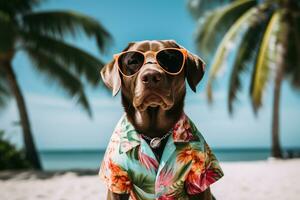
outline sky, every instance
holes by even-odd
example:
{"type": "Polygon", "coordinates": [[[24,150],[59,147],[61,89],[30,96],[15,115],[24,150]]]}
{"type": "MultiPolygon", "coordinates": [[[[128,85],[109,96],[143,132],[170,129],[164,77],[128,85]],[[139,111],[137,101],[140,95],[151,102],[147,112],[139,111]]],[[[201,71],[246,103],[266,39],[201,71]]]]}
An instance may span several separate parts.
{"type": "MultiPolygon", "coordinates": [[[[86,90],[93,109],[93,118],[91,119],[72,99],[68,98],[60,87],[32,68],[30,62],[23,52],[18,52],[14,60],[13,65],[26,100],[35,141],[39,150],[74,149],[105,149],[113,129],[123,112],[120,100],[120,95],[113,97],[104,89],[102,84],[94,88],[86,86],[86,90]]],[[[70,42],[96,56],[105,62],[109,62],[114,54],[120,52],[130,41],[169,39],[173,39],[190,51],[197,53],[194,41],[194,35],[196,23],[187,9],[186,1],[177,0],[171,1],[151,0],[153,1],[129,0],[49,0],[35,10],[71,10],[86,14],[100,21],[103,26],[110,32],[113,38],[113,43],[104,54],[98,52],[94,39],[81,36],[75,39],[66,39],[70,42]]],[[[235,112],[233,116],[229,115],[227,109],[227,90],[229,69],[223,71],[224,77],[219,77],[214,92],[214,102],[211,106],[206,101],[205,90],[209,68],[209,65],[204,78],[199,84],[197,93],[193,93],[189,88],[187,93],[185,111],[194,122],[210,146],[217,148],[269,148],[271,143],[272,85],[271,83],[266,90],[263,107],[256,117],[252,111],[246,83],[244,83],[245,88],[243,92],[239,94],[239,99],[235,106],[235,112]]],[[[289,85],[285,80],[282,89],[280,115],[280,138],[283,147],[300,147],[299,121],[300,115],[300,93],[291,89],[289,85]]],[[[5,137],[10,140],[18,146],[22,146],[22,136],[20,127],[16,126],[14,122],[18,121],[18,114],[15,102],[13,98],[4,110],[0,111],[0,126],[6,133],[5,137]]],[[[245,74],[244,82],[249,82],[245,74]]]]}

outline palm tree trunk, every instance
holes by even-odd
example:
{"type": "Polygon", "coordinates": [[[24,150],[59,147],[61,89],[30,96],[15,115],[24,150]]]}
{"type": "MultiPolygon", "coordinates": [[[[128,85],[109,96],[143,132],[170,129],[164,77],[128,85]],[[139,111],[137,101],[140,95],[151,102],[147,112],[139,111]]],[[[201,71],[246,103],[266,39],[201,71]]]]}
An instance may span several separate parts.
{"type": "Polygon", "coordinates": [[[274,87],[273,111],[272,128],[272,157],[278,158],[282,158],[282,151],[280,143],[279,132],[279,126],[280,122],[279,120],[280,102],[281,88],[284,70],[284,58],[286,51],[285,52],[285,47],[281,44],[280,43],[277,47],[278,52],[279,50],[279,55],[277,59],[277,62],[274,87]]]}
{"type": "Polygon", "coordinates": [[[13,93],[15,97],[17,104],[19,112],[20,119],[22,126],[23,132],[23,136],[25,148],[25,152],[26,158],[32,165],[35,169],[42,169],[37,151],[35,145],[30,126],[29,119],[25,103],[25,101],[20,88],[17,81],[16,76],[14,72],[10,61],[9,61],[4,64],[4,70],[6,71],[7,79],[9,83],[11,90],[13,93]]]}
{"type": "MultiPolygon", "coordinates": [[[[279,117],[280,101],[280,97],[282,78],[282,70],[278,69],[275,80],[274,93],[273,106],[273,110],[272,129],[272,157],[278,158],[282,158],[282,153],[280,144],[279,133],[279,117]]],[[[278,66],[276,67],[282,68],[282,66],[278,66]]]]}

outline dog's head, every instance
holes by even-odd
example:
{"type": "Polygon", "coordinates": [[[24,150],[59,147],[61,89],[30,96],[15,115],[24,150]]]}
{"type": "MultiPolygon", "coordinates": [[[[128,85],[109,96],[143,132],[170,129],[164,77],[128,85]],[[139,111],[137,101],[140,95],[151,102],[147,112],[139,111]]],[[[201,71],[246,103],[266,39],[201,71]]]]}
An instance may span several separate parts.
{"type": "MultiPolygon", "coordinates": [[[[169,117],[166,115],[172,115],[175,121],[182,112],[185,90],[185,80],[186,78],[191,89],[196,93],[196,87],[202,78],[204,73],[204,63],[199,57],[189,52],[185,56],[182,70],[178,74],[174,75],[169,73],[160,66],[156,59],[155,53],[163,49],[168,48],[185,49],[172,40],[164,40],[160,41],[145,41],[129,43],[129,45],[122,51],[136,51],[143,52],[145,60],[143,65],[137,72],[130,76],[125,76],[120,70],[118,65],[121,64],[114,59],[103,68],[101,72],[101,75],[104,82],[112,91],[113,95],[116,95],[121,88],[122,100],[125,110],[136,127],[144,130],[151,125],[150,121],[154,121],[152,125],[159,126],[158,120],[165,120],[161,117],[169,117]],[[155,120],[151,119],[151,115],[156,119],[155,120]]],[[[163,129],[168,128],[161,124],[161,126],[156,128],[163,129]]]]}

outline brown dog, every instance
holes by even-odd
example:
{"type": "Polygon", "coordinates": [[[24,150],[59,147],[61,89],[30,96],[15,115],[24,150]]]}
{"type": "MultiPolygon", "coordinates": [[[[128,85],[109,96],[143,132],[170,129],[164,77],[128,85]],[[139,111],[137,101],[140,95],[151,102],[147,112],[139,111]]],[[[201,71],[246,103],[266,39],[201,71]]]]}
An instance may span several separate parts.
{"type": "MultiPolygon", "coordinates": [[[[157,62],[154,54],[162,49],[169,48],[184,49],[172,40],[164,40],[160,41],[144,41],[131,43],[122,51],[138,51],[144,53],[145,60],[143,66],[136,72],[132,74],[128,69],[120,70],[117,65],[122,65],[122,63],[116,63],[116,58],[101,70],[101,75],[104,82],[112,91],[115,96],[121,88],[122,102],[124,108],[130,122],[138,132],[149,138],[162,137],[170,130],[179,119],[183,111],[184,101],[186,92],[185,83],[185,78],[191,89],[196,93],[196,87],[202,78],[204,73],[204,63],[199,57],[187,52],[183,68],[178,74],[174,75],[167,73],[157,62]]],[[[190,195],[188,199],[199,199],[211,200],[212,196],[209,188],[202,193],[195,195],[190,195]]],[[[107,199],[129,199],[129,194],[117,194],[108,190],[108,194],[107,199]]],[[[163,139],[160,147],[152,149],[158,160],[160,160],[166,142],[163,139]]],[[[125,61],[129,63],[131,61],[125,61]]]]}

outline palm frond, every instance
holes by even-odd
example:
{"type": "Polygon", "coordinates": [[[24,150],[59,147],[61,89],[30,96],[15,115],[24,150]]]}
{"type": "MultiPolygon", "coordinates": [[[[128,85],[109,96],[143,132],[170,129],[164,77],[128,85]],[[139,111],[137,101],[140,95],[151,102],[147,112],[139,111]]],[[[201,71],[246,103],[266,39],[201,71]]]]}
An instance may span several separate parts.
{"type": "Polygon", "coordinates": [[[197,49],[201,52],[201,54],[206,60],[210,60],[211,58],[211,54],[206,52],[202,49],[201,44],[205,35],[205,30],[207,30],[210,25],[211,22],[215,16],[215,13],[213,12],[208,12],[204,14],[204,16],[198,19],[197,26],[195,33],[195,41],[197,49]]]}
{"type": "Polygon", "coordinates": [[[11,94],[8,82],[6,78],[4,70],[2,70],[2,66],[0,66],[0,108],[1,108],[6,106],[8,101],[11,96],[11,94]]]}
{"type": "Polygon", "coordinates": [[[14,42],[15,37],[15,33],[14,28],[11,17],[7,14],[3,12],[0,9],[0,29],[1,27],[0,34],[0,54],[2,53],[6,53],[7,51],[12,50],[14,42]]]}
{"type": "Polygon", "coordinates": [[[234,22],[244,13],[249,9],[257,4],[255,0],[242,0],[238,1],[235,1],[224,8],[218,9],[209,14],[204,23],[202,28],[198,32],[196,36],[196,41],[198,45],[199,50],[207,55],[208,55],[214,51],[220,38],[222,37],[234,22]]]}
{"type": "Polygon", "coordinates": [[[55,61],[51,56],[46,54],[41,51],[36,51],[36,50],[29,47],[26,48],[26,53],[28,53],[29,57],[38,71],[48,76],[50,81],[51,80],[55,80],[59,83],[59,87],[61,87],[67,92],[70,97],[74,97],[77,98],[77,103],[81,105],[87,112],[89,116],[92,116],[92,114],[90,106],[86,95],[85,94],[83,86],[80,80],[62,65],[58,62],[55,61]]]}
{"type": "Polygon", "coordinates": [[[39,4],[40,0],[1,0],[0,3],[0,11],[2,11],[10,15],[11,16],[18,14],[23,13],[30,11],[33,7],[39,4]]]}
{"type": "Polygon", "coordinates": [[[239,49],[236,54],[236,56],[233,63],[232,70],[229,81],[228,102],[228,109],[230,114],[233,114],[233,104],[237,97],[237,92],[241,90],[242,88],[241,76],[243,71],[248,71],[249,67],[255,64],[255,59],[257,55],[257,52],[261,43],[262,37],[270,18],[271,14],[267,7],[262,6],[259,8],[260,12],[254,15],[245,22],[243,23],[248,26],[249,26],[244,35],[238,48],[239,49]]]}
{"type": "Polygon", "coordinates": [[[291,81],[291,85],[296,89],[300,89],[300,10],[299,12],[292,15],[289,19],[289,24],[290,24],[289,28],[291,29],[290,33],[288,37],[287,53],[287,57],[285,59],[287,63],[285,74],[291,81]]]}
{"type": "Polygon", "coordinates": [[[40,51],[45,53],[52,56],[50,57],[57,62],[61,63],[66,67],[70,68],[75,73],[79,76],[84,75],[87,81],[93,85],[98,85],[100,80],[99,74],[99,70],[105,65],[101,60],[76,47],[72,46],[57,39],[46,36],[40,35],[35,33],[25,32],[20,32],[20,35],[23,39],[22,43],[25,47],[29,47],[35,51],[40,51]]]}
{"type": "Polygon", "coordinates": [[[194,18],[197,19],[201,17],[207,12],[211,11],[217,8],[219,8],[230,3],[235,0],[214,0],[213,2],[210,0],[188,0],[187,5],[187,6],[191,13],[194,18]]]}
{"type": "Polygon", "coordinates": [[[26,14],[23,17],[23,25],[25,29],[31,32],[36,32],[44,35],[51,34],[52,36],[56,36],[63,37],[67,33],[71,33],[74,37],[78,32],[78,30],[81,30],[90,37],[95,37],[99,48],[102,52],[105,48],[105,44],[111,39],[110,35],[99,22],[89,17],[75,12],[67,11],[49,11],[47,12],[38,12],[26,14]]]}
{"type": "Polygon", "coordinates": [[[207,95],[209,102],[212,102],[213,97],[212,96],[212,86],[214,81],[222,68],[227,60],[228,53],[232,48],[233,43],[236,43],[237,36],[244,33],[242,31],[246,28],[247,24],[251,21],[251,18],[255,17],[259,14],[258,10],[259,9],[255,7],[253,8],[252,8],[248,11],[239,19],[234,24],[226,34],[218,48],[215,56],[212,63],[207,85],[207,95]]]}
{"type": "Polygon", "coordinates": [[[256,114],[258,110],[262,104],[262,98],[264,90],[269,80],[270,73],[273,68],[274,71],[276,61],[276,57],[279,56],[276,47],[278,40],[277,35],[279,31],[282,27],[281,26],[281,22],[283,14],[282,10],[277,10],[273,15],[270,20],[266,29],[258,55],[253,78],[251,81],[250,91],[252,102],[252,106],[256,114]]]}

